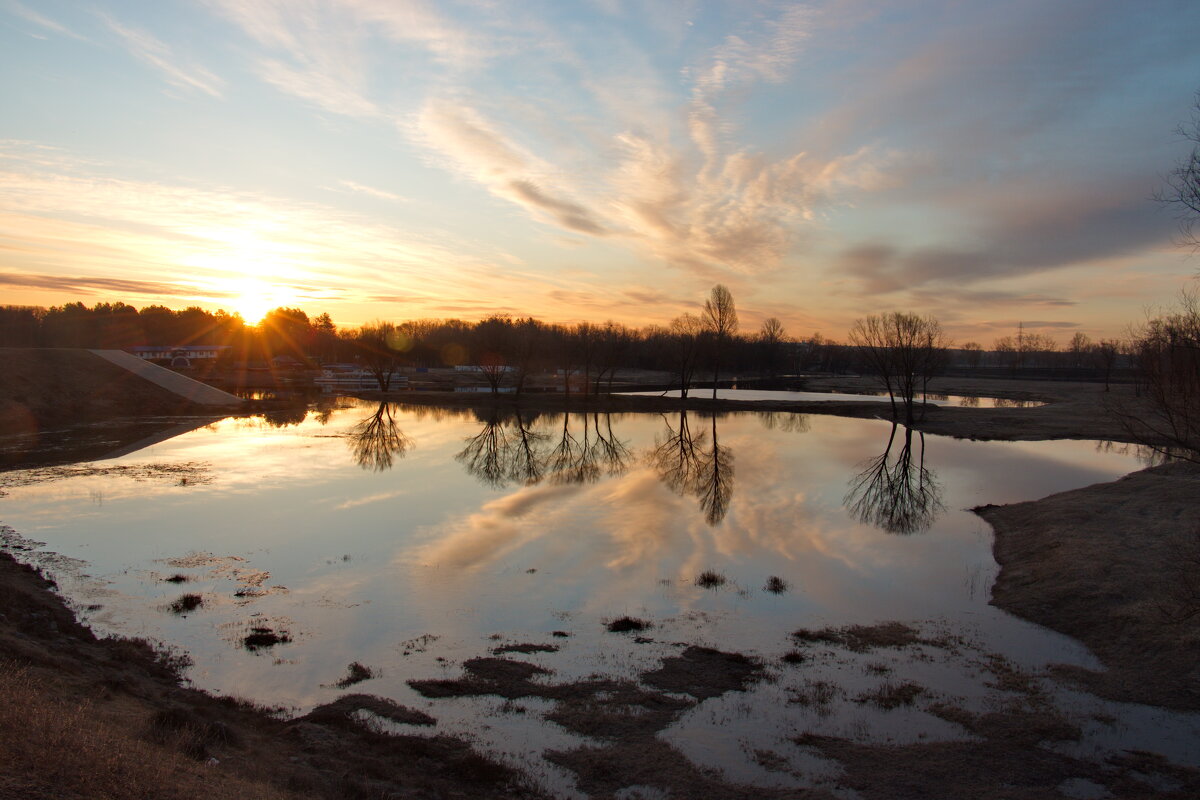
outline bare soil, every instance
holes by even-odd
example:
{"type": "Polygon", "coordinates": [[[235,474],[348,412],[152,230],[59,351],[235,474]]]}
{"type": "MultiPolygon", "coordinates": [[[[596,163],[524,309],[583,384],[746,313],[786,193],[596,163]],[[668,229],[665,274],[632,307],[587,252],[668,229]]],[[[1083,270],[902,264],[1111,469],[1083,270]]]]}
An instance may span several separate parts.
{"type": "Polygon", "coordinates": [[[0,435],[25,434],[35,435],[43,429],[114,417],[156,415],[165,416],[211,413],[177,395],[132,374],[86,350],[45,348],[41,349],[0,348],[0,373],[4,378],[0,392],[0,435]]]}
{"type": "Polygon", "coordinates": [[[243,798],[539,797],[517,772],[475,752],[467,743],[449,736],[388,735],[354,722],[349,713],[360,708],[406,724],[433,725],[433,718],[369,695],[350,695],[290,722],[237,698],[219,698],[181,686],[177,669],[185,659],[157,652],[143,641],[95,638],[52,591],[53,585],[6,553],[0,553],[0,762],[0,799],[53,798],[243,798]]]}
{"type": "Polygon", "coordinates": [[[996,531],[994,554],[1002,569],[992,591],[992,603],[1010,612],[1081,640],[1108,668],[1098,673],[1075,668],[1061,668],[1060,674],[1083,683],[1089,690],[1110,698],[1188,710],[1200,709],[1200,465],[1179,462],[1139,471],[1112,483],[1099,484],[1029,502],[975,509],[996,531]]]}

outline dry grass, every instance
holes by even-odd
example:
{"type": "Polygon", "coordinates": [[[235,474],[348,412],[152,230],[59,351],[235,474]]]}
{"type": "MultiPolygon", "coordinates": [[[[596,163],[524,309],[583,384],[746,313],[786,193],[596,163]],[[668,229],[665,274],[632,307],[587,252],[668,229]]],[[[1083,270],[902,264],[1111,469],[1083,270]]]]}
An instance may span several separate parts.
{"type": "Polygon", "coordinates": [[[782,594],[788,591],[790,587],[789,583],[785,580],[777,576],[769,576],[764,587],[765,591],[772,594],[782,594]]]}
{"type": "Polygon", "coordinates": [[[177,615],[184,615],[202,607],[204,603],[203,597],[199,594],[193,593],[187,593],[174,600],[169,604],[168,609],[173,613],[177,615]]]}
{"type": "Polygon", "coordinates": [[[347,674],[342,678],[333,684],[334,688],[344,689],[356,684],[370,679],[376,676],[376,673],[370,668],[356,661],[348,665],[347,674]]]}
{"type": "Polygon", "coordinates": [[[650,623],[644,620],[623,616],[606,624],[607,631],[620,633],[634,631],[643,631],[650,627],[650,623]]]}
{"type": "Polygon", "coordinates": [[[886,682],[874,691],[862,694],[855,698],[855,702],[862,704],[869,704],[884,710],[893,710],[902,706],[912,706],[917,698],[926,694],[926,690],[918,684],[907,682],[897,684],[886,682]]]}
{"type": "Polygon", "coordinates": [[[184,800],[197,797],[252,797],[270,800],[299,797],[262,784],[227,775],[218,767],[207,767],[188,754],[202,754],[205,734],[173,719],[152,720],[146,736],[137,735],[144,726],[132,725],[96,703],[57,700],[50,689],[27,669],[6,660],[0,663],[0,781],[0,798],[26,798],[30,800],[93,798],[100,800],[184,800]]]}
{"type": "Polygon", "coordinates": [[[874,625],[854,625],[841,628],[826,628],[816,631],[801,629],[794,632],[791,636],[800,644],[824,643],[843,646],[854,652],[865,652],[879,648],[901,648],[921,644],[945,647],[951,643],[943,640],[922,638],[916,629],[898,622],[887,622],[874,625]]]}

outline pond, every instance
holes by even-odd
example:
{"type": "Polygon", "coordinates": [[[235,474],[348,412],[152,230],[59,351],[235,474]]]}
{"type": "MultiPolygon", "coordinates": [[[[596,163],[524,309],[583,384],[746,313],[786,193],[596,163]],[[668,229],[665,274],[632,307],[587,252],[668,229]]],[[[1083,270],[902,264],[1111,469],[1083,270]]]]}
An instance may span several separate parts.
{"type": "MultiPolygon", "coordinates": [[[[873,402],[888,401],[886,392],[845,393],[839,392],[797,391],[742,389],[719,389],[716,394],[717,399],[749,401],[838,402],[873,402]]],[[[1043,401],[1024,399],[1015,399],[928,393],[917,395],[918,401],[932,405],[971,408],[1030,408],[1045,405],[1043,401]]],[[[662,392],[627,392],[633,395],[680,397],[679,389],[662,392]]],[[[689,396],[699,398],[712,397],[711,388],[690,389],[689,396]]]]}
{"type": "MultiPolygon", "coordinates": [[[[882,685],[919,684],[927,695],[978,709],[997,701],[996,670],[1036,670],[1053,661],[1098,666],[1081,645],[988,605],[996,570],[990,528],[967,509],[980,504],[1015,502],[1117,478],[1142,466],[1135,453],[1094,442],[976,442],[924,435],[877,420],[753,412],[726,414],[507,414],[349,401],[287,420],[229,418],[109,459],[0,474],[0,518],[25,560],[45,564],[89,624],[102,631],[149,637],[185,650],[195,661],[187,676],[198,687],[303,711],[344,693],[335,685],[355,661],[375,676],[353,689],[394,699],[438,718],[438,731],[464,734],[565,797],[576,793],[571,773],[541,757],[545,749],[574,747],[584,738],[544,719],[554,703],[532,697],[517,708],[494,697],[431,699],[410,687],[409,679],[458,677],[463,662],[511,645],[539,645],[512,657],[550,669],[557,684],[599,675],[630,679],[694,643],[763,659],[772,680],[703,701],[659,734],[696,763],[717,766],[732,780],[765,786],[819,784],[825,764],[790,741],[799,730],[880,743],[963,738],[964,730],[910,702],[899,708],[862,700],[882,685]],[[917,632],[912,647],[868,650],[826,642],[799,672],[780,659],[796,649],[795,631],[897,621],[917,632]],[[605,625],[624,616],[648,622],[645,632],[611,633],[605,625]],[[789,771],[764,767],[764,751],[795,766],[789,771]]],[[[1055,701],[1079,718],[1085,737],[1071,746],[1096,754],[1136,746],[1195,763],[1196,716],[1110,703],[1054,686],[1055,701]]]]}

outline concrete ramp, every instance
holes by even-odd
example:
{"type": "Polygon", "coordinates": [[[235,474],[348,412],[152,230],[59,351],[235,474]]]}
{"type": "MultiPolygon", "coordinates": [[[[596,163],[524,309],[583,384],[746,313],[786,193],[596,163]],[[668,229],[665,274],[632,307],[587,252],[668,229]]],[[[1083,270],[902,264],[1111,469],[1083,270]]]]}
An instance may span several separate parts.
{"type": "Polygon", "coordinates": [[[226,407],[240,405],[244,402],[241,398],[159,366],[122,350],[98,350],[94,349],[90,352],[136,375],[182,397],[196,404],[226,407]]]}

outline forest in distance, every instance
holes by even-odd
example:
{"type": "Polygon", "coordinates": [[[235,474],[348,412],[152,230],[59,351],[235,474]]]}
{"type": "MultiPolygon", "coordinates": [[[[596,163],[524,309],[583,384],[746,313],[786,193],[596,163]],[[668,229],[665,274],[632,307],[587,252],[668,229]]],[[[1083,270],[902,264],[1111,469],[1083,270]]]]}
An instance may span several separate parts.
{"type": "MultiPolygon", "coordinates": [[[[631,327],[612,322],[563,324],[498,314],[473,322],[460,319],[424,319],[393,322],[379,321],[356,327],[338,327],[326,312],[312,317],[300,308],[278,308],[268,312],[258,324],[248,324],[240,315],[192,306],[178,311],[154,304],[140,309],[120,301],[45,307],[0,305],[0,347],[49,347],[124,349],[141,346],[214,346],[228,348],[220,359],[229,364],[264,363],[281,358],[311,366],[359,361],[383,355],[400,365],[426,368],[483,365],[499,357],[510,363],[524,352],[536,355],[546,369],[592,364],[601,375],[610,368],[678,369],[680,338],[699,340],[712,331],[700,314],[684,313],[666,326],[631,327]]],[[[999,337],[988,346],[972,341],[948,344],[948,366],[970,369],[1004,369],[1083,370],[1099,378],[1127,362],[1131,349],[1128,342],[1110,339],[1093,340],[1081,331],[1062,345],[1046,334],[1017,329],[1013,334],[999,337]]],[[[839,373],[858,367],[854,346],[813,333],[804,337],[792,337],[777,318],[769,318],[755,331],[739,330],[735,324],[721,334],[721,370],[772,375],[809,371],[839,373]]]]}

